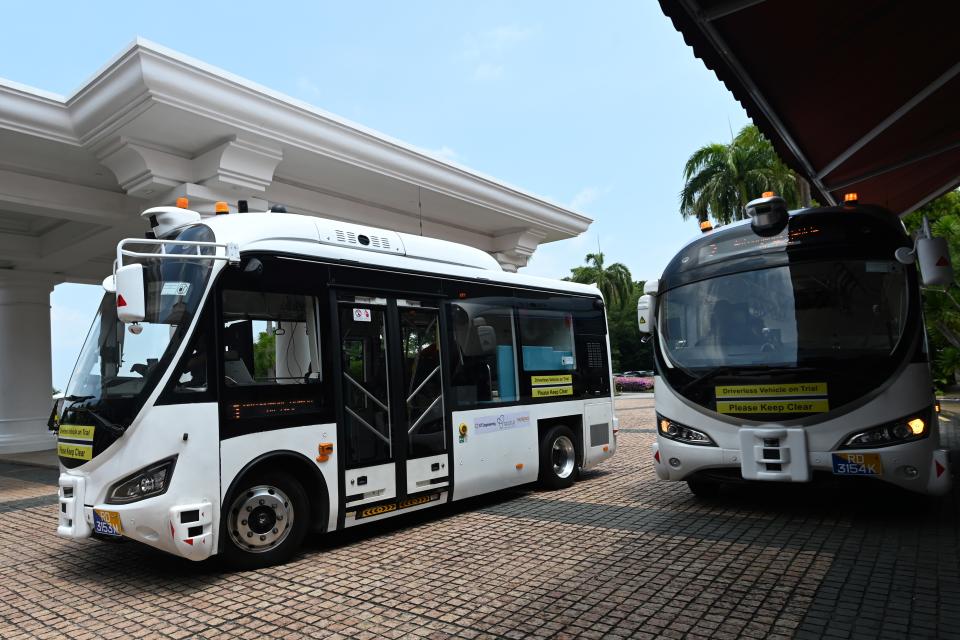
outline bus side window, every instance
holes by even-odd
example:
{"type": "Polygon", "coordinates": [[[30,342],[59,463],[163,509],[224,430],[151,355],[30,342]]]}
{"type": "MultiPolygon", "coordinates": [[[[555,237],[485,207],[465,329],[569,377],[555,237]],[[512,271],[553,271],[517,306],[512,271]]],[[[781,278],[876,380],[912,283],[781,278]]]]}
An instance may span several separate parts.
{"type": "Polygon", "coordinates": [[[316,336],[316,300],[313,296],[246,291],[224,290],[223,295],[223,362],[224,382],[227,387],[305,384],[319,382],[321,377],[319,346],[316,336]]]}
{"type": "Polygon", "coordinates": [[[491,403],[512,402],[518,399],[516,344],[514,333],[513,311],[510,307],[477,302],[458,301],[449,305],[449,319],[453,343],[450,355],[451,384],[454,403],[458,408],[468,408],[491,403]]]}
{"type": "Polygon", "coordinates": [[[210,369],[212,364],[208,357],[211,341],[212,312],[207,308],[200,316],[195,331],[179,361],[161,399],[161,403],[204,402],[214,400],[210,384],[210,369]]]}
{"type": "Polygon", "coordinates": [[[520,309],[519,320],[522,351],[523,370],[527,372],[556,371],[571,371],[576,369],[576,356],[574,346],[573,314],[566,311],[520,309]]]}

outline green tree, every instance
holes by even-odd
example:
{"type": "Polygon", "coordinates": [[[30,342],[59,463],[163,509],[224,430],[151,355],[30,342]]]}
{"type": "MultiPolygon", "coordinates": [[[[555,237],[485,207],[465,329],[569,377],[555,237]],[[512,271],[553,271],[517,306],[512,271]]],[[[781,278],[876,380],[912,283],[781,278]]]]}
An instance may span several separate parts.
{"type": "Polygon", "coordinates": [[[621,263],[614,263],[608,266],[604,266],[604,256],[602,252],[588,254],[585,258],[586,266],[579,266],[571,269],[571,275],[564,280],[587,284],[595,284],[600,290],[609,308],[614,309],[621,307],[630,296],[632,289],[632,281],[629,269],[621,263]]]}
{"type": "MultiPolygon", "coordinates": [[[[960,292],[954,283],[944,289],[932,288],[922,290],[923,306],[935,381],[940,388],[957,384],[960,367],[960,292]]],[[[952,262],[956,267],[960,265],[960,191],[952,191],[904,217],[904,223],[911,234],[919,231],[924,215],[929,220],[933,235],[947,239],[952,262]]]]}
{"type": "Polygon", "coordinates": [[[791,209],[800,206],[799,195],[802,186],[794,172],[781,162],[772,145],[760,132],[756,126],[751,124],[744,127],[729,144],[711,143],[695,151],[686,162],[683,173],[685,183],[680,195],[680,211],[684,219],[695,216],[700,222],[711,218],[723,224],[746,217],[745,206],[750,200],[760,197],[763,192],[772,191],[784,198],[791,209]]]}
{"type": "Polygon", "coordinates": [[[276,349],[276,335],[271,331],[264,331],[259,334],[258,339],[254,347],[254,377],[258,379],[269,378],[275,377],[276,349]]]}
{"type": "Polygon", "coordinates": [[[631,282],[631,292],[626,303],[618,308],[608,309],[608,321],[612,363],[615,371],[638,370],[654,370],[653,360],[652,343],[642,343],[637,321],[636,308],[638,299],[643,293],[644,281],[631,282]]]}

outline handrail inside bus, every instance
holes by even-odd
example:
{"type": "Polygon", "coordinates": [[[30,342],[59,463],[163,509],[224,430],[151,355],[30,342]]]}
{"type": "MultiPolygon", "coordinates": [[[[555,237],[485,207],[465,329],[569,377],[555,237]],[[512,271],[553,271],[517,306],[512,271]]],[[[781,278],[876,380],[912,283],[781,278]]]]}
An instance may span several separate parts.
{"type": "Polygon", "coordinates": [[[362,392],[376,403],[384,410],[389,412],[389,408],[377,398],[363,387],[362,385],[355,380],[348,374],[345,372],[343,372],[343,376],[349,381],[353,384],[362,392]]]}
{"type": "Polygon", "coordinates": [[[375,435],[391,447],[391,457],[392,455],[392,445],[391,441],[378,430],[370,424],[349,407],[344,407],[345,410],[355,419],[361,424],[366,427],[375,435]]]}
{"type": "Polygon", "coordinates": [[[409,396],[406,401],[409,404],[412,399],[416,396],[432,377],[440,370],[440,366],[438,365],[421,383],[409,396]]]}
{"type": "Polygon", "coordinates": [[[434,407],[439,402],[442,400],[442,395],[439,395],[430,405],[420,416],[413,424],[408,431],[408,435],[411,435],[416,430],[420,423],[434,407]]]}

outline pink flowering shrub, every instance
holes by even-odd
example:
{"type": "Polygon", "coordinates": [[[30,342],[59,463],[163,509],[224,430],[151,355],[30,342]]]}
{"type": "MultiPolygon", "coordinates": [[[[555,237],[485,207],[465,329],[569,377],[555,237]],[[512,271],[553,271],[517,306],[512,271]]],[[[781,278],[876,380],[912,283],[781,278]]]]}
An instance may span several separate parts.
{"type": "Polygon", "coordinates": [[[636,392],[651,391],[654,386],[654,379],[651,377],[634,377],[618,376],[614,378],[615,388],[617,392],[622,392],[627,391],[636,392]]]}

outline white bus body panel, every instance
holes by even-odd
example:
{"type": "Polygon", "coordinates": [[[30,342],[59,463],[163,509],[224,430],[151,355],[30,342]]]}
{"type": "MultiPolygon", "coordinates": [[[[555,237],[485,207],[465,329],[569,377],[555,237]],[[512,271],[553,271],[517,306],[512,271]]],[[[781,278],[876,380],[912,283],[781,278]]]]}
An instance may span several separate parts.
{"type": "MultiPolygon", "coordinates": [[[[329,518],[325,529],[331,531],[336,529],[338,510],[338,446],[336,424],[330,423],[277,429],[225,439],[220,444],[220,464],[221,470],[220,497],[221,502],[225,501],[232,482],[245,467],[258,458],[266,454],[280,452],[293,452],[301,455],[317,466],[324,480],[329,501],[329,518]],[[334,443],[334,450],[326,462],[317,462],[319,443],[334,443]]],[[[304,487],[310,498],[311,487],[304,487]]]]}
{"type": "Polygon", "coordinates": [[[665,480],[685,480],[698,471],[709,469],[739,469],[744,479],[802,482],[810,481],[813,471],[832,472],[832,452],[881,454],[882,474],[876,477],[913,491],[941,495],[950,490],[950,476],[946,464],[946,452],[939,448],[937,417],[934,413],[929,436],[914,442],[869,449],[838,449],[844,439],[857,432],[928,408],[933,402],[929,370],[924,362],[906,366],[887,390],[857,409],[806,427],[760,424],[742,427],[719,420],[710,413],[683,400],[658,377],[655,386],[655,401],[657,412],[664,417],[702,431],[711,437],[718,446],[688,445],[658,435],[653,450],[658,477],[665,480]],[[764,437],[785,438],[785,443],[781,447],[787,457],[782,472],[763,471],[761,444],[764,437]],[[920,470],[916,478],[909,478],[899,470],[906,464],[920,470]]]}
{"type": "MultiPolygon", "coordinates": [[[[536,481],[539,473],[539,436],[538,421],[573,416],[582,424],[581,441],[584,445],[584,469],[588,469],[615,455],[616,445],[612,432],[612,400],[606,398],[602,401],[583,401],[555,402],[453,412],[452,433],[454,465],[454,482],[453,499],[458,500],[536,481]],[[606,424],[608,443],[590,447],[590,419],[597,420],[592,424],[606,424]],[[466,425],[466,435],[461,437],[461,428],[466,425]]],[[[575,422],[567,425],[574,431],[578,428],[575,422]]]]}
{"type": "Polygon", "coordinates": [[[174,554],[196,560],[207,558],[216,551],[220,498],[218,407],[214,402],[183,405],[166,405],[150,407],[125,433],[105,451],[79,469],[61,469],[60,484],[61,505],[68,500],[66,508],[62,506],[57,534],[71,538],[85,538],[91,535],[94,508],[119,512],[124,536],[174,554]],[[120,480],[153,463],[174,455],[178,456],[167,491],[161,495],[127,504],[106,504],[108,490],[120,480]],[[189,523],[189,527],[202,526],[202,534],[189,538],[184,535],[186,529],[177,514],[203,506],[201,521],[189,523]],[[70,499],[64,496],[67,487],[74,492],[70,499]]]}

